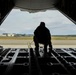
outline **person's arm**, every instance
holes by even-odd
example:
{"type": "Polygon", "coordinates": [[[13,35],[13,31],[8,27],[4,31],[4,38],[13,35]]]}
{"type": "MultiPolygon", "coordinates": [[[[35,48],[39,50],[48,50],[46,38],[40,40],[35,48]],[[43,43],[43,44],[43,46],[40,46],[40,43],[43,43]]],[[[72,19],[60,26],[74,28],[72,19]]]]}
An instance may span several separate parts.
{"type": "Polygon", "coordinates": [[[39,26],[35,29],[34,34],[36,36],[38,36],[39,30],[39,26]]]}
{"type": "Polygon", "coordinates": [[[48,31],[48,37],[51,41],[51,34],[49,30],[48,31]]]}

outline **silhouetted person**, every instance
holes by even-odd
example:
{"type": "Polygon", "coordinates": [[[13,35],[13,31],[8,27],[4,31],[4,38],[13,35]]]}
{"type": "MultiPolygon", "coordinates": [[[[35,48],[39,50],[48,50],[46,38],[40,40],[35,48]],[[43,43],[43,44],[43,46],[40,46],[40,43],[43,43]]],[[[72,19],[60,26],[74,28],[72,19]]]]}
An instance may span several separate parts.
{"type": "Polygon", "coordinates": [[[39,43],[43,44],[44,46],[44,54],[48,53],[47,52],[47,47],[49,44],[49,48],[52,50],[51,37],[51,35],[49,29],[45,27],[45,23],[43,22],[41,22],[39,26],[38,26],[34,32],[34,39],[33,37],[35,45],[35,49],[36,55],[39,55],[39,43]]]}

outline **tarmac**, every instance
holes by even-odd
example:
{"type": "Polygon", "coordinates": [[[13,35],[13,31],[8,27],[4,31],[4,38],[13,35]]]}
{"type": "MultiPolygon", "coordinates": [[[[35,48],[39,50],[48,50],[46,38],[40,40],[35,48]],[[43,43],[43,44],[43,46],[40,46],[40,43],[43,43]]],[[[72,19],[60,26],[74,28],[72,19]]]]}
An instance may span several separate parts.
{"type": "MultiPolygon", "coordinates": [[[[35,46],[33,41],[31,40],[0,40],[0,45],[4,47],[5,48],[30,48],[30,47],[34,48],[35,46]]],[[[52,44],[53,48],[76,48],[76,40],[52,40],[52,44]]],[[[44,45],[39,45],[42,46],[44,45]]]]}
{"type": "MultiPolygon", "coordinates": [[[[34,48],[35,48],[35,45],[31,45],[30,47],[28,45],[0,45],[3,46],[5,48],[31,48],[31,47],[34,48]]],[[[53,48],[76,48],[76,45],[53,45],[53,48]]]]}

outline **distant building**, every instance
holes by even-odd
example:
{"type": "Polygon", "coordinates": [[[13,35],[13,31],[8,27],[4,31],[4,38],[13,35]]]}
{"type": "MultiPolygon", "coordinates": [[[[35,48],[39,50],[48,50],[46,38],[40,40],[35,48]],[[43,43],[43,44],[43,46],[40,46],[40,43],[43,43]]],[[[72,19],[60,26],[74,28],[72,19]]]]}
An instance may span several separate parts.
{"type": "Polygon", "coordinates": [[[8,34],[7,33],[3,33],[2,36],[7,36],[8,34]]]}
{"type": "Polygon", "coordinates": [[[12,36],[12,37],[16,35],[13,33],[3,33],[2,36],[8,36],[8,37],[12,36]]]}
{"type": "Polygon", "coordinates": [[[12,38],[15,34],[12,33],[11,35],[9,32],[7,36],[12,36],[12,38]]]}

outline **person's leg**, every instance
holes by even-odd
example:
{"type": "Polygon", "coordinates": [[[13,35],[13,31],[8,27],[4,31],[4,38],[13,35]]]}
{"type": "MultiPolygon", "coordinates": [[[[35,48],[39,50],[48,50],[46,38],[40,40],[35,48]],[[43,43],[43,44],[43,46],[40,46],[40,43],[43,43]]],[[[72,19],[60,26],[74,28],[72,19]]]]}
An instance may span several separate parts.
{"type": "Polygon", "coordinates": [[[39,46],[38,42],[35,42],[35,52],[38,53],[39,53],[39,46]]]}
{"type": "Polygon", "coordinates": [[[44,44],[44,54],[47,54],[47,44],[44,44]]]}
{"type": "Polygon", "coordinates": [[[51,55],[52,49],[52,44],[50,40],[49,42],[49,55],[51,55]]]}
{"type": "Polygon", "coordinates": [[[39,55],[39,44],[36,38],[34,37],[35,48],[35,52],[38,57],[39,55]]]}
{"type": "Polygon", "coordinates": [[[50,40],[49,43],[49,47],[52,51],[52,44],[50,40]]]}

